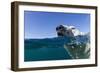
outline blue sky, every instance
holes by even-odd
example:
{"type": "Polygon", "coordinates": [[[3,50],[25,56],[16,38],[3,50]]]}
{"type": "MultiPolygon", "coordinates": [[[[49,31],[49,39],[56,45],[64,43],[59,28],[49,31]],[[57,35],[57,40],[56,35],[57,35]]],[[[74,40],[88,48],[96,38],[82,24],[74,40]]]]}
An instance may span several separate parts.
{"type": "Polygon", "coordinates": [[[26,39],[43,38],[48,38],[55,37],[57,36],[56,31],[56,27],[61,24],[67,25],[70,26],[74,26],[80,30],[82,32],[89,32],[90,30],[90,15],[88,14],[72,13],[68,13],[54,12],[45,12],[29,11],[24,11],[24,34],[26,39]]]}

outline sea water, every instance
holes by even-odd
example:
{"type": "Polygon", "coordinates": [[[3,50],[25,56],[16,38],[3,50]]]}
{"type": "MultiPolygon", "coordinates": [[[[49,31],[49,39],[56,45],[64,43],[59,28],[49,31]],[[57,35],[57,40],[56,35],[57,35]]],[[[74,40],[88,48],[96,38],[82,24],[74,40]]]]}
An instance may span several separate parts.
{"type": "Polygon", "coordinates": [[[28,47],[25,51],[25,59],[23,60],[28,61],[36,61],[49,60],[58,60],[71,59],[71,58],[68,54],[64,48],[40,48],[36,49],[32,48],[34,49],[28,49],[28,47]]]}
{"type": "Polygon", "coordinates": [[[41,61],[56,60],[62,60],[77,59],[85,59],[89,58],[90,52],[90,47],[88,46],[89,44],[88,45],[89,39],[89,37],[85,36],[78,36],[76,37],[56,37],[52,38],[36,39],[25,39],[24,42],[24,61],[41,61]]]}
{"type": "Polygon", "coordinates": [[[50,38],[48,39],[25,39],[25,41],[24,45],[25,43],[24,50],[25,48],[24,53],[24,61],[43,61],[47,60],[45,61],[50,60],[58,60],[71,59],[71,58],[68,53],[64,48],[63,45],[64,47],[63,43],[64,45],[64,41],[67,41],[63,38],[50,38]]]}

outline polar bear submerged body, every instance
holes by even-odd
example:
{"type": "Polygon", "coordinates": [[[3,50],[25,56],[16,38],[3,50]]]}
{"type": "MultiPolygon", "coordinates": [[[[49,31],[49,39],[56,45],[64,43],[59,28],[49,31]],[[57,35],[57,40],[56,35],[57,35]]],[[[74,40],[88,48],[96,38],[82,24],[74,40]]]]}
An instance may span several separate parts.
{"type": "Polygon", "coordinates": [[[90,57],[90,42],[88,40],[90,39],[88,38],[89,39],[85,41],[87,42],[80,42],[78,38],[75,38],[81,36],[81,37],[79,38],[84,39],[85,34],[82,32],[81,32],[73,26],[70,26],[60,25],[56,27],[56,29],[58,37],[63,37],[63,36],[67,38],[68,37],[74,38],[74,40],[70,41],[72,42],[66,43],[64,45],[65,50],[69,53],[69,54],[72,58],[73,59],[86,59],[90,57]]]}

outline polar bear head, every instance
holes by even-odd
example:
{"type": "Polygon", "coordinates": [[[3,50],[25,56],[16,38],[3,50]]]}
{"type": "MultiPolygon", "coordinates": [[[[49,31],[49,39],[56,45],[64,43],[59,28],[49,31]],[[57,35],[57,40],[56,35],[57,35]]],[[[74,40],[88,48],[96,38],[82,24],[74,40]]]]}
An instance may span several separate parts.
{"type": "Polygon", "coordinates": [[[57,35],[60,36],[72,36],[70,37],[81,35],[81,32],[73,26],[60,25],[56,27],[57,35]]]}

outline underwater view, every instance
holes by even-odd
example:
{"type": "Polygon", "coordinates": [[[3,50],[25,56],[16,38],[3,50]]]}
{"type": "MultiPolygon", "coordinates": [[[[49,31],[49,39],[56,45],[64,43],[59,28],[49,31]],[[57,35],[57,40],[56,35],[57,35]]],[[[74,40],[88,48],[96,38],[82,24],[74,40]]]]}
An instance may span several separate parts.
{"type": "Polygon", "coordinates": [[[25,42],[25,55],[24,60],[27,61],[40,61],[47,60],[45,61],[50,60],[57,60],[72,59],[85,59],[89,58],[90,52],[90,47],[87,47],[90,45],[86,45],[89,43],[89,36],[78,36],[74,38],[72,37],[57,37],[53,38],[39,39],[26,39],[25,42]],[[85,52],[86,49],[84,48],[88,48],[88,50],[89,51],[85,52]]]}

